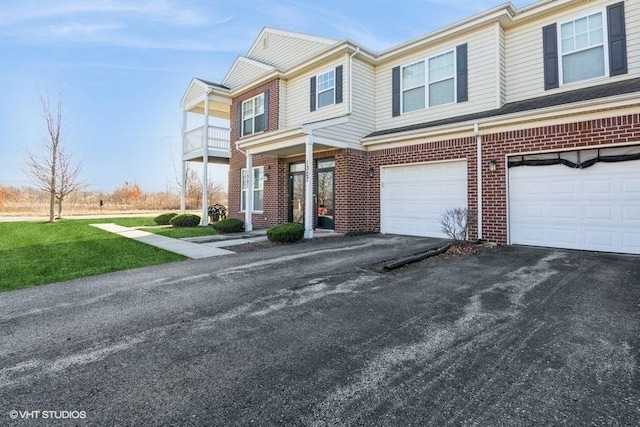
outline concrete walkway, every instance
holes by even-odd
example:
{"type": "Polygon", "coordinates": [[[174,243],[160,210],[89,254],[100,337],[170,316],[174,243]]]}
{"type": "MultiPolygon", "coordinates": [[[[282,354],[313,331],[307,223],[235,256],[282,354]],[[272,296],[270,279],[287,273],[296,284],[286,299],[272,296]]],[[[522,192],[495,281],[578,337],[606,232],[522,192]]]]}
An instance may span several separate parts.
{"type": "MultiPolygon", "coordinates": [[[[104,224],[90,224],[94,227],[129,238],[175,253],[194,259],[199,259],[231,254],[236,253],[231,251],[223,249],[218,246],[210,244],[199,244],[163,236],[131,228],[125,227],[115,224],[106,223],[104,224]]],[[[223,242],[215,242],[220,244],[225,243],[227,244],[222,246],[232,246],[229,240],[223,242]]],[[[241,243],[247,242],[244,238],[241,243]]]]}

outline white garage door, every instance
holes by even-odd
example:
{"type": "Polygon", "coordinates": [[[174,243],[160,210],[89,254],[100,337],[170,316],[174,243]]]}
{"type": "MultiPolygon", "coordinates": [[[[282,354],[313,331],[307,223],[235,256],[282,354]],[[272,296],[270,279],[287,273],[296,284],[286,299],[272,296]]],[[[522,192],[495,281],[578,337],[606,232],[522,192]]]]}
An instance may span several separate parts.
{"type": "Polygon", "coordinates": [[[598,163],[586,169],[574,169],[563,165],[541,166],[521,166],[509,168],[509,193],[510,243],[516,244],[627,253],[640,253],[640,160],[612,163],[598,163]]]}
{"type": "Polygon", "coordinates": [[[381,232],[385,233],[432,237],[447,237],[441,230],[440,222],[442,213],[447,210],[454,208],[467,208],[467,161],[459,161],[388,167],[381,168],[381,232]]]}

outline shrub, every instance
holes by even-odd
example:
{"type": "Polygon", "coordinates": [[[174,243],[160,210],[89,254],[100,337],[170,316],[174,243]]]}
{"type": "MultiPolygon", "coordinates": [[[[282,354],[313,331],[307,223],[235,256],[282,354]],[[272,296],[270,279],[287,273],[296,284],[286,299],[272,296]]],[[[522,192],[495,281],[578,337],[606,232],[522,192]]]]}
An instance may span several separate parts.
{"type": "Polygon", "coordinates": [[[244,230],[244,222],[238,219],[234,218],[226,218],[228,219],[221,220],[214,224],[213,223],[213,227],[217,232],[222,233],[229,233],[240,232],[244,230]]]}
{"type": "Polygon", "coordinates": [[[178,215],[177,213],[167,213],[159,215],[155,219],[154,217],[154,222],[158,225],[168,225],[170,224],[170,220],[178,215]]]}
{"type": "Polygon", "coordinates": [[[174,217],[170,220],[170,224],[175,227],[194,227],[199,225],[201,220],[200,216],[189,214],[184,214],[182,215],[178,215],[174,217]]]}
{"type": "Polygon", "coordinates": [[[304,226],[299,223],[284,223],[272,227],[267,230],[267,236],[270,241],[275,242],[286,243],[290,243],[298,241],[302,239],[304,235],[304,226]]]}
{"type": "Polygon", "coordinates": [[[456,208],[445,211],[442,215],[440,223],[442,227],[442,231],[455,243],[460,243],[467,240],[468,224],[468,210],[465,208],[456,208]]]}

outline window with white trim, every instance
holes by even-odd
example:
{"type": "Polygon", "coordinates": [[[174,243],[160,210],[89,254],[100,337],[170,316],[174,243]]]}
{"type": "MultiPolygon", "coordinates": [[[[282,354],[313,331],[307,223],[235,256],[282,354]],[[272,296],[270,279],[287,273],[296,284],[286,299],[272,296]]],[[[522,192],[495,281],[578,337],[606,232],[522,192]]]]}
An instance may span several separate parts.
{"type": "Polygon", "coordinates": [[[316,76],[317,86],[317,108],[320,108],[335,104],[335,70],[331,70],[327,72],[316,76]]]}
{"type": "Polygon", "coordinates": [[[264,93],[257,96],[242,102],[242,136],[250,135],[265,130],[265,126],[266,122],[264,104],[264,93]]]}
{"type": "Polygon", "coordinates": [[[424,61],[419,62],[402,67],[402,104],[404,113],[425,108],[425,72],[424,61]]]}
{"type": "Polygon", "coordinates": [[[401,75],[402,113],[405,113],[455,102],[456,76],[455,51],[451,50],[423,60],[401,67],[401,75]]]}
{"type": "Polygon", "coordinates": [[[600,77],[607,75],[607,49],[604,13],[600,11],[565,23],[560,24],[559,41],[561,62],[560,60],[562,84],[567,84],[600,77]]]}
{"type": "Polygon", "coordinates": [[[450,51],[445,53],[429,58],[428,63],[429,99],[429,106],[432,107],[444,104],[453,103],[455,94],[455,71],[454,52],[450,51]]]}
{"type": "MultiPolygon", "coordinates": [[[[264,201],[264,167],[262,166],[252,168],[253,188],[253,211],[263,211],[264,201]]],[[[246,167],[241,170],[241,202],[240,211],[246,211],[246,206],[248,183],[246,171],[246,167]]]]}

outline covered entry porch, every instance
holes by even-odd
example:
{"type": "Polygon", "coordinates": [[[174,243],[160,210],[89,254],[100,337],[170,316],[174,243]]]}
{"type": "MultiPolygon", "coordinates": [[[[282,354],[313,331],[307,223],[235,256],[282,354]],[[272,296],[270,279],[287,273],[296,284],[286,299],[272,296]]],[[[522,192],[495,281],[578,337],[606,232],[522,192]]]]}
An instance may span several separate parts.
{"type": "MultiPolygon", "coordinates": [[[[278,170],[278,177],[263,177],[257,180],[248,178],[248,174],[243,174],[243,197],[245,230],[253,230],[254,189],[256,185],[261,185],[260,179],[277,179],[280,197],[278,201],[281,220],[303,223],[305,228],[305,238],[313,238],[314,229],[333,229],[334,224],[335,204],[336,161],[332,154],[338,150],[352,148],[363,150],[361,145],[328,138],[316,131],[348,122],[347,116],[306,124],[299,128],[273,132],[239,141],[237,147],[246,157],[245,171],[254,170],[254,158],[274,158],[281,166],[278,170]]],[[[269,195],[265,194],[265,204],[269,195]]]]}

